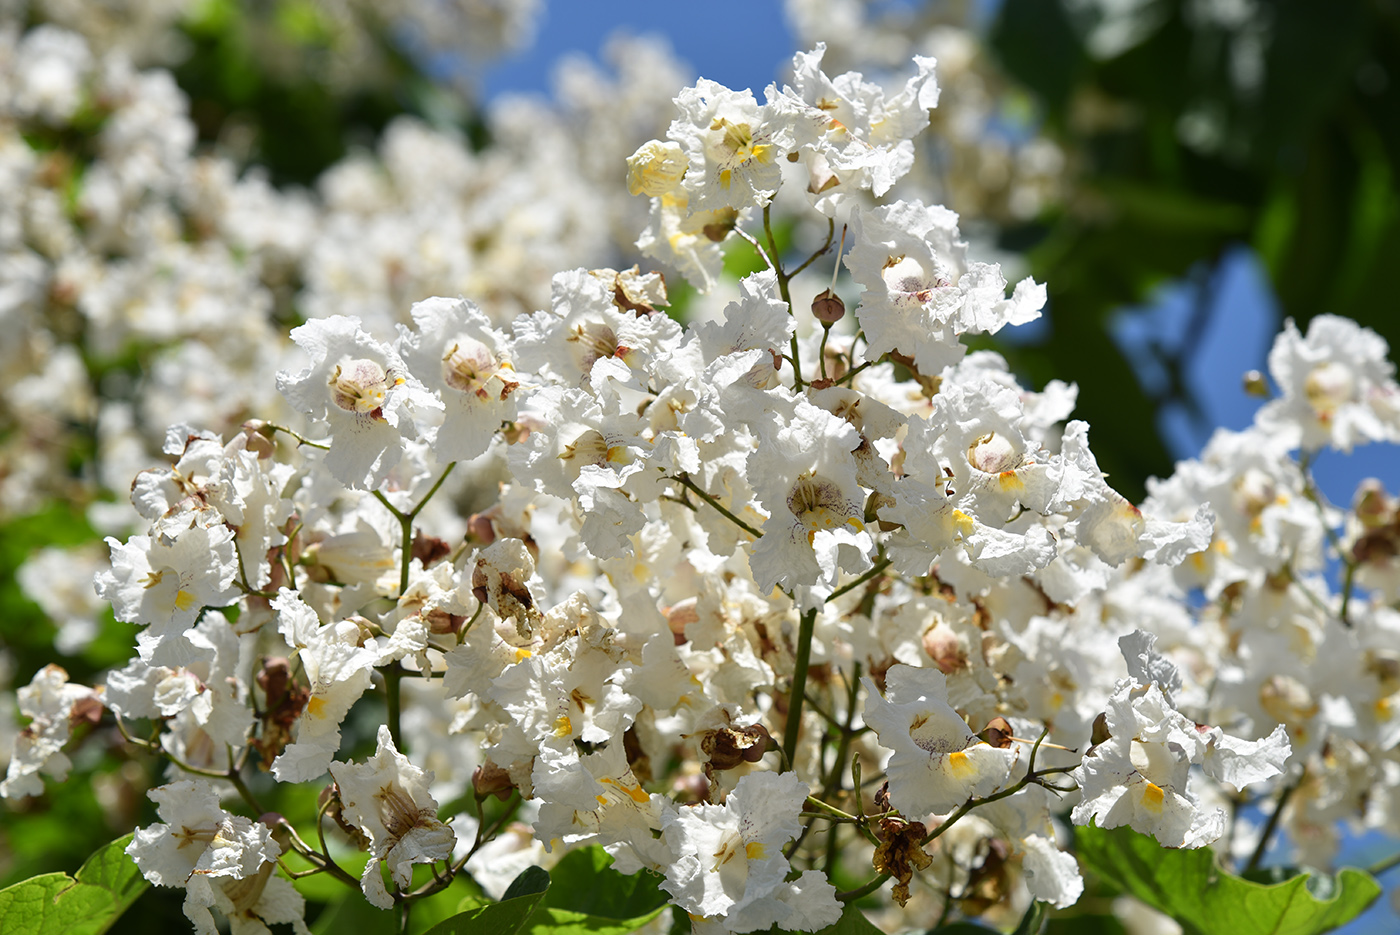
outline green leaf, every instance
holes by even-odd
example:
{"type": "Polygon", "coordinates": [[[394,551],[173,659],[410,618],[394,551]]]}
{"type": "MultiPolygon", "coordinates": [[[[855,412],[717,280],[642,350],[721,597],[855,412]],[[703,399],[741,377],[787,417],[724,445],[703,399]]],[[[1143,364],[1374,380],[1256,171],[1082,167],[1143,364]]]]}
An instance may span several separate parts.
{"type": "Polygon", "coordinates": [[[471,908],[452,917],[429,929],[425,935],[511,935],[528,930],[526,926],[538,908],[550,884],[549,874],[537,865],[527,868],[512,881],[501,901],[471,908]]]}
{"type": "Polygon", "coordinates": [[[1344,924],[1363,912],[1381,892],[1381,887],[1369,874],[1347,867],[1333,879],[1303,873],[1274,886],[1252,882],[1218,868],[1209,849],[1164,849],[1154,839],[1125,827],[1107,831],[1093,826],[1076,828],[1078,854],[1088,867],[1146,903],[1175,918],[1190,933],[1202,935],[1316,935],[1344,924]]]}
{"type": "Polygon", "coordinates": [[[597,845],[569,852],[550,872],[551,886],[543,901],[545,906],[611,919],[653,918],[666,904],[669,896],[659,888],[660,876],[643,871],[627,876],[612,869],[613,858],[597,845]]]}
{"type": "Polygon", "coordinates": [[[64,873],[44,874],[0,890],[0,930],[10,935],[102,935],[148,886],[133,861],[123,852],[133,836],[128,835],[106,845],[90,856],[73,878],[64,873]]]}
{"type": "Polygon", "coordinates": [[[865,917],[862,911],[853,905],[847,904],[843,911],[841,918],[834,924],[820,931],[817,935],[883,935],[882,931],[865,917]]]}

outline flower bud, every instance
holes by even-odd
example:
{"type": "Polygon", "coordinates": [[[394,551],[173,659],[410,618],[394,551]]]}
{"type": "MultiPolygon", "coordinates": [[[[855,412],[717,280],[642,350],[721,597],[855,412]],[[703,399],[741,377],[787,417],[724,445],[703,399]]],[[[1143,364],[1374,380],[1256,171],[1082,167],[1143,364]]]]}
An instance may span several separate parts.
{"type": "Polygon", "coordinates": [[[839,321],[844,317],[846,310],[844,303],[829,287],[813,299],[811,309],[814,316],[825,325],[829,326],[839,321]]]}
{"type": "Polygon", "coordinates": [[[1247,394],[1255,397],[1267,399],[1271,396],[1266,379],[1259,370],[1250,370],[1243,376],[1243,388],[1247,394]]]}
{"type": "Polygon", "coordinates": [[[508,800],[515,786],[507,770],[493,763],[487,762],[476,769],[472,775],[472,784],[474,793],[479,800],[493,795],[502,801],[508,800]]]}

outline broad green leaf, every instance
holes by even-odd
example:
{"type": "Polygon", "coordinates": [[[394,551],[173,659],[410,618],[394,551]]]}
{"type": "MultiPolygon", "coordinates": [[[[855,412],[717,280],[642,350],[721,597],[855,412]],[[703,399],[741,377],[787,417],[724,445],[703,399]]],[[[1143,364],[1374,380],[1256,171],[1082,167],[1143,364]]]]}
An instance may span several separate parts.
{"type": "Polygon", "coordinates": [[[1251,882],[1217,867],[1210,849],[1164,849],[1154,839],[1125,827],[1108,831],[1093,826],[1075,828],[1079,856],[1093,871],[1180,922],[1188,933],[1203,935],[1316,935],[1345,924],[1366,909],[1382,891],[1380,886],[1369,874],[1348,867],[1332,879],[1302,874],[1274,886],[1251,882]]]}
{"type": "Polygon", "coordinates": [[[666,905],[668,897],[659,887],[660,876],[643,871],[629,876],[612,869],[612,858],[602,847],[593,846],[569,852],[549,873],[551,884],[544,900],[544,906],[615,920],[652,918],[666,905]]]}
{"type": "Polygon", "coordinates": [[[425,935],[511,935],[528,930],[527,924],[539,906],[550,884],[548,873],[541,868],[532,865],[514,879],[501,901],[471,908],[452,917],[431,928],[425,935]]]}
{"type": "Polygon", "coordinates": [[[317,918],[311,928],[314,935],[335,935],[339,933],[352,932],[356,935],[397,935],[399,929],[397,913],[380,909],[370,904],[359,890],[347,890],[343,885],[335,881],[342,892],[317,918]]]}
{"type": "Polygon", "coordinates": [[[9,935],[102,935],[148,886],[133,861],[123,852],[133,836],[129,835],[103,846],[85,862],[73,878],[61,872],[41,875],[0,890],[0,930],[9,935]]]}
{"type": "Polygon", "coordinates": [[[862,911],[854,905],[847,904],[843,911],[841,918],[834,924],[820,931],[817,935],[883,935],[882,931],[865,917],[862,911]]]}

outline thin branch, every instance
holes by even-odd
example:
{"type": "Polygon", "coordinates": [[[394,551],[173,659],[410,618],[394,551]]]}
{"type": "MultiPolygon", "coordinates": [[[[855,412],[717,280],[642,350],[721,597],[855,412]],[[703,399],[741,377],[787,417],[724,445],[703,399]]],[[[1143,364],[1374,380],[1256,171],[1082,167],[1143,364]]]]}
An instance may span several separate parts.
{"type": "Polygon", "coordinates": [[[675,480],[694,493],[756,539],[762,537],[762,532],[745,522],[725,507],[714,497],[706,492],[692,481],[685,473],[673,475],[669,478],[675,480]]]}

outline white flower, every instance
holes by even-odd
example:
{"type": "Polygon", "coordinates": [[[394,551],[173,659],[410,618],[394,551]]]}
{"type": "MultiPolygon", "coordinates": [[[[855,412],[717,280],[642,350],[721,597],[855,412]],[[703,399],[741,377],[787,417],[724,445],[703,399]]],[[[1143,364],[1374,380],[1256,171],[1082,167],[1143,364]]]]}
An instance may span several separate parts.
{"type": "Polygon", "coordinates": [[[763,526],[763,534],[753,545],[750,564],[756,582],[761,589],[817,586],[831,592],[841,571],[859,573],[869,568],[875,542],[863,523],[865,493],[857,481],[857,466],[852,453],[860,444],[860,435],[849,422],[798,397],[782,422],[765,433],[749,459],[748,472],[762,506],[771,514],[763,526]]]}
{"type": "Polygon", "coordinates": [[[851,222],[853,245],[845,260],[855,280],[865,287],[856,316],[870,343],[864,355],[872,361],[887,352],[898,351],[913,358],[922,372],[931,375],[958,361],[966,350],[957,339],[963,333],[994,333],[1004,326],[1025,323],[1038,317],[1046,299],[1045,287],[1027,278],[1017,285],[1011,298],[1005,296],[1006,283],[998,265],[967,260],[967,245],[960,241],[956,214],[940,206],[927,207],[919,202],[900,202],[854,213],[851,222]]]}
{"type": "Polygon", "coordinates": [[[239,592],[233,584],[237,569],[237,557],[233,543],[234,531],[225,525],[209,527],[197,525],[182,531],[177,538],[133,536],[124,544],[109,536],[106,541],[111,548],[112,570],[100,573],[94,582],[99,597],[112,603],[117,621],[150,625],[137,636],[141,658],[159,664],[158,651],[162,642],[176,636],[196,620],[203,606],[222,607],[235,601],[239,592]]]}
{"type": "Polygon", "coordinates": [[[477,306],[463,299],[431,298],[414,304],[411,311],[417,331],[402,331],[399,345],[406,365],[428,390],[437,392],[445,408],[445,418],[437,433],[433,451],[441,461],[468,460],[484,453],[502,422],[513,421],[517,413],[513,394],[520,384],[512,363],[510,342],[506,335],[494,329],[477,306]]]}
{"type": "Polygon", "coordinates": [[[156,804],[161,823],[138,829],[126,850],[151,884],[186,888],[185,913],[201,932],[216,932],[207,908],[216,902],[210,881],[243,880],[257,876],[262,868],[275,860],[281,851],[268,826],[224,811],[212,786],[204,780],[176,782],[150,790],[148,795],[156,804]]]}
{"type": "Polygon", "coordinates": [[[1194,848],[1212,843],[1225,831],[1225,812],[1204,808],[1192,787],[1190,765],[1199,763],[1209,777],[1239,787],[1281,774],[1291,750],[1286,731],[1281,724],[1267,737],[1257,741],[1242,741],[1218,729],[1199,725],[1179,713],[1164,690],[1182,684],[1175,667],[1152,648],[1156,638],[1139,631],[1118,640],[1133,678],[1120,681],[1109,700],[1105,718],[1110,738],[1092,748],[1072,774],[1080,786],[1083,798],[1071,813],[1074,824],[1085,825],[1093,818],[1100,828],[1113,828],[1126,824],[1140,832],[1153,835],[1164,846],[1194,848]]]}
{"type": "Polygon", "coordinates": [[[1018,754],[1015,748],[1000,749],[981,742],[948,702],[946,677],[940,670],[896,664],[886,673],[886,695],[882,698],[871,678],[862,679],[867,691],[865,721],[876,731],[881,746],[894,751],[886,766],[891,804],[908,818],[917,819],[932,813],[947,813],[974,796],[987,796],[1005,785],[1018,754]]]}
{"type": "Polygon", "coordinates": [[[703,804],[663,813],[664,840],[677,856],[661,885],[679,906],[702,921],[719,922],[724,931],[747,932],[776,926],[783,931],[814,931],[835,923],[841,910],[833,888],[819,871],[807,871],[796,882],[784,882],[790,866],[781,849],[801,831],[797,815],[811,789],[792,773],[761,772],[744,776],[722,806],[703,804]]]}
{"type": "Polygon", "coordinates": [[[652,198],[648,224],[639,236],[636,245],[642,255],[669,264],[679,270],[689,283],[702,293],[709,293],[720,279],[723,265],[723,243],[733,230],[747,220],[749,210],[726,207],[691,211],[689,195],[683,188],[652,198]]]}
{"type": "Polygon", "coordinates": [[[397,354],[362,331],[355,320],[339,315],[307,322],[292,331],[291,338],[311,356],[311,366],[297,374],[282,370],[277,377],[278,388],[295,408],[328,424],[333,436],[324,463],[338,480],[356,489],[377,487],[402,457],[404,434],[415,432],[414,418],[442,405],[407,370],[397,354]]]}
{"type": "Polygon", "coordinates": [[[411,884],[413,863],[430,863],[450,857],[456,839],[453,830],[436,817],[437,801],[427,792],[434,775],[415,766],[395,748],[387,726],[379,726],[377,753],[362,765],[334,761],[329,768],[337,784],[346,820],[369,837],[372,857],[362,875],[362,887],[368,901],[381,908],[391,908],[394,902],[385,889],[380,872],[381,863],[388,867],[396,885],[403,891],[411,884]]]}
{"type": "Polygon", "coordinates": [[[831,215],[837,201],[857,190],[868,189],[880,197],[914,165],[914,150],[910,140],[928,126],[928,110],[938,104],[939,89],[934,77],[934,59],[915,55],[916,72],[898,95],[887,99],[883,89],[851,71],[831,79],[819,68],[827,46],[819,42],[813,52],[796,54],[793,61],[794,87],[784,87],[782,94],[771,97],[777,107],[793,116],[798,144],[807,158],[810,180],[808,192],[819,209],[831,215]]]}
{"type": "Polygon", "coordinates": [[[29,684],[17,692],[20,712],[32,720],[15,737],[13,753],[8,766],[5,780],[0,783],[0,797],[17,798],[43,794],[42,772],[59,781],[64,781],[72,763],[62,751],[70,736],[75,706],[89,702],[100,706],[100,699],[90,687],[69,683],[67,671],[56,665],[50,664],[37,672],[29,684]]]}
{"type": "Polygon", "coordinates": [[[651,197],[663,196],[678,188],[688,166],[688,159],[678,143],[652,140],[638,148],[627,160],[628,171],[627,184],[629,193],[635,196],[641,194],[651,197]]]}
{"type": "Polygon", "coordinates": [[[307,641],[299,654],[310,688],[310,695],[297,722],[296,742],[287,746],[272,764],[272,772],[281,782],[306,782],[316,779],[326,771],[340,744],[340,725],[352,706],[370,686],[372,669],[379,655],[377,643],[361,647],[362,633],[357,625],[347,620],[313,630],[298,629],[297,635],[307,641]]]}
{"type": "Polygon", "coordinates": [[[675,101],[681,115],[672,122],[667,136],[683,145],[689,165],[682,183],[689,193],[691,211],[761,206],[771,200],[781,181],[780,161],[793,147],[793,132],[790,124],[769,105],[758,105],[750,89],[736,92],[708,79],[700,79],[694,87],[683,89],[675,101]]]}
{"type": "Polygon", "coordinates": [[[227,745],[239,750],[245,741],[254,716],[248,704],[248,686],[240,677],[240,639],[222,613],[208,612],[196,627],[169,642],[163,654],[169,665],[152,665],[138,658],[108,676],[104,696],[110,709],[125,718],[174,718],[184,715],[205,732],[221,753],[227,745]]]}
{"type": "Polygon", "coordinates": [[[1400,389],[1394,380],[1395,366],[1386,359],[1388,347],[1378,334],[1348,319],[1332,315],[1319,315],[1311,321],[1305,339],[1289,319],[1268,355],[1269,369],[1283,396],[1260,408],[1255,424],[1269,432],[1279,433],[1292,445],[1312,451],[1327,445],[1349,452],[1356,443],[1400,440],[1400,389]]]}

